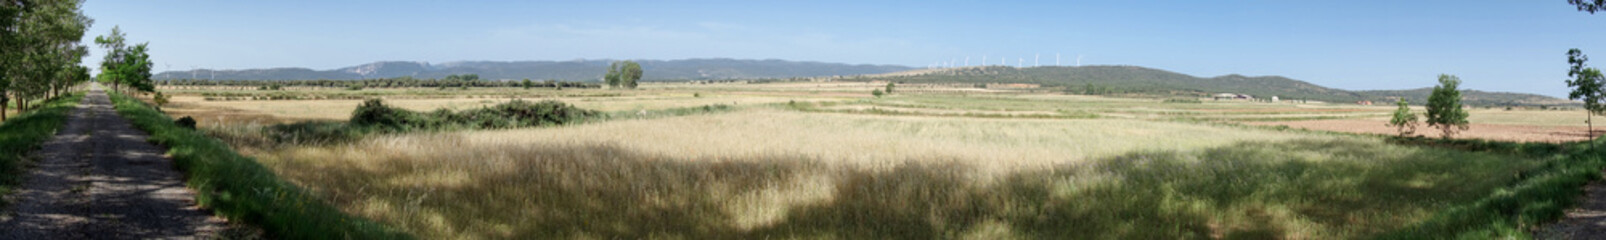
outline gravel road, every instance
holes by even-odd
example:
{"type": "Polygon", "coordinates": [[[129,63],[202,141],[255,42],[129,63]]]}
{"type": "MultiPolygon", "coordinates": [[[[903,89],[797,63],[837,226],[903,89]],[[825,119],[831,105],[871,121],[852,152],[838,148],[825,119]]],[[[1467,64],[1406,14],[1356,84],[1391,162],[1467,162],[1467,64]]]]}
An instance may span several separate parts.
{"type": "Polygon", "coordinates": [[[181,175],[163,154],[164,150],[145,141],[147,134],[133,127],[129,121],[117,115],[107,95],[98,86],[94,87],[69,117],[67,124],[36,153],[37,158],[21,186],[5,199],[12,204],[0,216],[0,239],[210,239],[227,226],[226,222],[193,204],[193,192],[185,187],[181,175]]]}

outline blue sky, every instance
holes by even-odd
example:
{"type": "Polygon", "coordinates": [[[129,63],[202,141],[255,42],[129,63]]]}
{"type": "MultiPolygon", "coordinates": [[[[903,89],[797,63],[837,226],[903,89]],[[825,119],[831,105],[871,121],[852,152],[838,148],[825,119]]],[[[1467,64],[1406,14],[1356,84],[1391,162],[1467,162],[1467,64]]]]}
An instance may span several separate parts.
{"type": "MultiPolygon", "coordinates": [[[[472,60],[672,59],[703,58],[775,59],[870,64],[894,64],[920,67],[947,60],[979,64],[984,56],[995,65],[1000,57],[1032,63],[1033,54],[1041,54],[1043,65],[1052,64],[1056,52],[1067,66],[1079,55],[1084,65],[1138,65],[1206,77],[1229,74],[1278,75],[1344,89],[1395,89],[1429,87],[1440,73],[1459,75],[1466,88],[1565,96],[1565,50],[1576,47],[1606,62],[1606,13],[1595,15],[1577,11],[1563,1],[910,1],[696,1],[690,2],[634,1],[104,1],[89,0],[84,11],[96,21],[85,42],[119,25],[133,42],[150,42],[156,70],[304,67],[323,70],[385,60],[441,62],[472,60]]],[[[85,60],[96,65],[99,54],[85,60]]]]}

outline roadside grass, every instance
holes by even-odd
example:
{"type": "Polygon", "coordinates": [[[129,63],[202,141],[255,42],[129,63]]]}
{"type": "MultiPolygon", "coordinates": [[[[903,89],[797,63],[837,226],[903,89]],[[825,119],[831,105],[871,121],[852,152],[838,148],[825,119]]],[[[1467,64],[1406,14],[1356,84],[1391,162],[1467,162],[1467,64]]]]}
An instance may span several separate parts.
{"type": "Polygon", "coordinates": [[[1519,179],[1519,174],[1542,163],[1509,154],[1477,153],[1438,148],[1396,146],[1374,138],[1346,137],[1243,142],[1189,150],[1136,151],[1113,156],[1003,172],[982,171],[987,163],[958,158],[907,159],[872,165],[848,164],[805,154],[738,155],[727,157],[691,157],[636,150],[641,144],[626,142],[596,143],[541,143],[477,141],[471,133],[429,133],[368,138],[348,144],[297,148],[261,154],[258,159],[291,181],[310,187],[345,212],[377,220],[423,238],[460,239],[588,238],[603,239],[673,238],[712,239],[813,238],[897,238],[1028,239],[1076,237],[1102,239],[1253,238],[1351,239],[1372,237],[1430,218],[1447,206],[1467,205],[1519,179]]]}
{"type": "MultiPolygon", "coordinates": [[[[1553,222],[1565,215],[1565,211],[1575,206],[1579,196],[1584,194],[1583,186],[1592,181],[1601,180],[1601,170],[1606,167],[1606,161],[1602,161],[1603,153],[1588,147],[1589,142],[1578,142],[1563,144],[1525,143],[1515,143],[1469,140],[1396,139],[1395,141],[1410,145],[1421,145],[1492,152],[1501,152],[1545,156],[1538,167],[1522,171],[1517,175],[1519,181],[1501,187],[1471,203],[1454,205],[1436,213],[1429,219],[1380,236],[1381,239],[1529,239],[1540,224],[1553,222]]],[[[1598,138],[1594,144],[1602,142],[1598,138]]]]}
{"type": "MultiPolygon", "coordinates": [[[[32,160],[30,155],[41,145],[53,137],[59,129],[63,127],[72,111],[82,99],[83,93],[70,93],[43,102],[37,110],[18,115],[9,115],[5,121],[0,123],[0,196],[9,195],[15,186],[23,180],[25,165],[29,164],[32,160]]],[[[0,206],[9,205],[9,202],[0,202],[0,206]]]]}
{"type": "Polygon", "coordinates": [[[172,119],[138,100],[119,94],[110,93],[119,114],[131,121],[135,126],[151,134],[149,141],[166,147],[177,168],[184,172],[189,187],[196,190],[198,204],[214,209],[220,216],[258,226],[267,231],[270,236],[288,239],[389,239],[410,238],[404,234],[367,220],[346,215],[325,203],[317,196],[311,195],[302,189],[281,179],[271,171],[249,158],[239,155],[222,142],[208,137],[196,131],[175,125],[172,119]]]}

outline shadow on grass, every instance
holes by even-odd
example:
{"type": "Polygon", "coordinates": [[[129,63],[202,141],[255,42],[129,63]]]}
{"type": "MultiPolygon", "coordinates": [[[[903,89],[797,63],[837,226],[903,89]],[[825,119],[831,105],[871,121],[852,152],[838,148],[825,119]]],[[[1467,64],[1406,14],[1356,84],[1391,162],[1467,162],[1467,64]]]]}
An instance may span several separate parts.
{"type": "MultiPolygon", "coordinates": [[[[8,195],[14,186],[20,183],[26,175],[23,171],[26,157],[51,138],[55,136],[57,130],[64,126],[68,117],[83,97],[83,93],[69,93],[61,96],[43,101],[43,104],[36,106],[37,110],[11,116],[0,124],[0,195],[8,195]]],[[[0,206],[7,206],[8,202],[0,201],[0,206]]]]}
{"type": "Polygon", "coordinates": [[[961,161],[913,161],[884,169],[836,166],[805,158],[780,156],[711,161],[675,159],[636,152],[612,145],[560,146],[497,146],[510,161],[492,164],[458,153],[394,154],[377,147],[357,145],[340,150],[380,156],[373,164],[287,164],[275,168],[291,180],[312,186],[339,207],[426,238],[684,238],[707,239],[814,238],[989,239],[1030,238],[1073,238],[1165,239],[1188,238],[1365,238],[1418,222],[1447,206],[1472,202],[1515,180],[1519,171],[1533,167],[1539,161],[1442,149],[1394,146],[1376,140],[1341,138],[1282,142],[1251,142],[1194,151],[1139,152],[1072,165],[994,175],[983,174],[961,161]]]}

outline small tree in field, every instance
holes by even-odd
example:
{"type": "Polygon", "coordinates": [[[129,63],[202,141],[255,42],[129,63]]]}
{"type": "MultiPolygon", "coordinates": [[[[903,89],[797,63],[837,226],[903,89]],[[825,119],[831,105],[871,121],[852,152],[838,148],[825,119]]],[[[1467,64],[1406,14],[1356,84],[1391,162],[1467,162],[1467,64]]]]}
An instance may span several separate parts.
{"type": "Polygon", "coordinates": [[[1396,127],[1401,137],[1406,137],[1414,132],[1417,125],[1418,117],[1410,111],[1408,103],[1402,98],[1397,101],[1398,107],[1393,116],[1390,122],[1386,126],[1396,127]]]}
{"type": "Polygon", "coordinates": [[[1602,89],[1606,83],[1599,69],[1584,67],[1588,57],[1583,55],[1580,50],[1575,48],[1568,51],[1568,61],[1571,66],[1567,76],[1574,78],[1566,81],[1569,86],[1574,88],[1569,95],[1569,99],[1578,100],[1582,100],[1587,111],[1586,118],[1586,125],[1589,132],[1587,133],[1590,139],[1594,139],[1592,128],[1592,115],[1601,114],[1606,113],[1606,104],[1602,103],[1606,100],[1606,89],[1602,89]]]}
{"type": "Polygon", "coordinates": [[[169,103],[169,97],[160,92],[156,92],[154,96],[153,97],[153,102],[157,105],[157,109],[159,109],[166,104],[169,103]]]}
{"type": "Polygon", "coordinates": [[[892,94],[894,89],[894,83],[889,82],[885,87],[885,94],[892,94]]]}
{"type": "Polygon", "coordinates": [[[875,89],[871,92],[874,97],[879,98],[883,96],[884,94],[884,92],[880,89],[875,89]]]}
{"type": "Polygon", "coordinates": [[[1458,88],[1460,81],[1458,77],[1452,75],[1442,74],[1439,77],[1439,85],[1435,86],[1428,98],[1426,120],[1427,126],[1440,128],[1443,133],[1442,137],[1447,139],[1453,136],[1457,131],[1468,129],[1467,113],[1460,102],[1461,96],[1458,88]]]}

